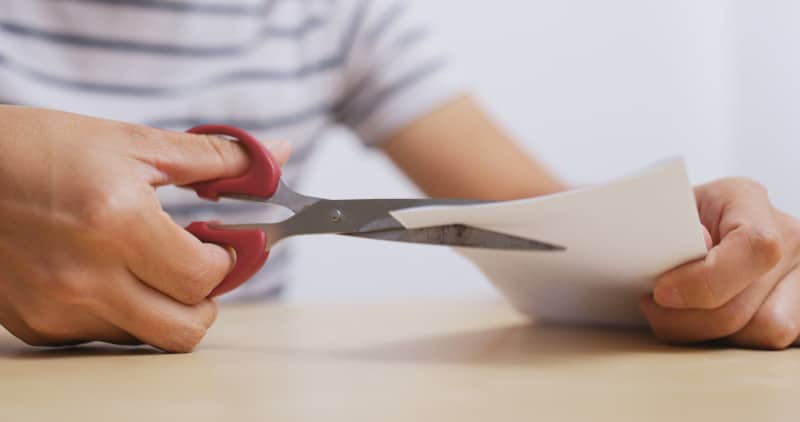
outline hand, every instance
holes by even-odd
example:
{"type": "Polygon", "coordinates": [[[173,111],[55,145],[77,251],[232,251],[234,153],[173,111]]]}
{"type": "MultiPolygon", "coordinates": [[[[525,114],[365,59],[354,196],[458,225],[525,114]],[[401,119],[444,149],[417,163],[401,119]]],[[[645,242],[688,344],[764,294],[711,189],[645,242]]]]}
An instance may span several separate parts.
{"type": "Polygon", "coordinates": [[[706,235],[709,252],[705,259],[676,268],[659,277],[652,297],[645,297],[640,306],[657,337],[669,342],[686,343],[720,339],[726,339],[739,346],[769,349],[782,349],[797,343],[800,333],[800,221],[775,209],[769,201],[766,190],[755,182],[743,179],[724,179],[696,188],[696,195],[701,221],[707,230],[706,235]]]}
{"type": "MultiPolygon", "coordinates": [[[[64,345],[96,340],[121,344],[147,343],[167,351],[184,352],[194,349],[216,317],[216,304],[205,297],[226,276],[234,258],[223,247],[202,243],[174,222],[161,208],[155,193],[155,187],[171,184],[180,185],[242,174],[248,166],[248,158],[238,144],[215,137],[177,133],[47,110],[0,105],[0,239],[0,323],[20,339],[32,345],[64,345]]],[[[280,143],[270,146],[281,163],[288,158],[288,144],[280,143]]]]}

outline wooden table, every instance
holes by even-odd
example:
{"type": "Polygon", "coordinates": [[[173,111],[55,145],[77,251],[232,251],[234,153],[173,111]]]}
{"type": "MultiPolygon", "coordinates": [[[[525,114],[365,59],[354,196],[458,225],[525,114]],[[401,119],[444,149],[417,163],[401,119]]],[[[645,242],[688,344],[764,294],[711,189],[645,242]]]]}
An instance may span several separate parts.
{"type": "Polygon", "coordinates": [[[116,348],[99,344],[53,351],[28,348],[4,333],[0,334],[0,420],[205,421],[486,421],[629,420],[633,421],[738,420],[800,420],[796,409],[800,398],[800,350],[769,352],[707,348],[678,348],[659,345],[647,333],[540,326],[528,323],[500,302],[456,302],[383,305],[295,305],[265,304],[222,308],[218,322],[195,354],[167,355],[145,348],[116,348]]]}

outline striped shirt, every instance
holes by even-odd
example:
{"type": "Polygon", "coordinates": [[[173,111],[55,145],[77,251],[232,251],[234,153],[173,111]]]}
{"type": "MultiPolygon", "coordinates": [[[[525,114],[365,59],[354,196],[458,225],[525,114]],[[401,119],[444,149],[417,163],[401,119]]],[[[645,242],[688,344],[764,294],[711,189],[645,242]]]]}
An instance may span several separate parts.
{"type": "MultiPolygon", "coordinates": [[[[322,133],[335,124],[350,127],[366,145],[376,145],[401,128],[461,91],[448,68],[444,57],[424,21],[405,0],[3,0],[0,4],[0,102],[50,108],[181,131],[201,123],[223,123],[241,127],[264,139],[287,139],[293,144],[294,153],[283,174],[291,186],[302,173],[303,164],[322,133]]],[[[158,189],[163,206],[180,225],[193,220],[222,219],[228,222],[270,221],[286,215],[239,202],[203,203],[191,194],[175,188],[158,189]]],[[[233,298],[256,298],[268,296],[286,282],[287,252],[279,247],[274,251],[269,264],[250,282],[229,295],[233,298]]]]}

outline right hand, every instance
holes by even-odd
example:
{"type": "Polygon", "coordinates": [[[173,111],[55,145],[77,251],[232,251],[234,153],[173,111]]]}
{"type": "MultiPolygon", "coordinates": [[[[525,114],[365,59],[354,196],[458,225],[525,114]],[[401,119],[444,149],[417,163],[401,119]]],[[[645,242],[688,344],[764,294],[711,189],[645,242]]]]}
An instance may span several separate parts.
{"type": "MultiPolygon", "coordinates": [[[[216,317],[216,304],[207,297],[232,267],[234,257],[221,246],[205,244],[174,223],[162,209],[155,193],[156,186],[182,185],[243,174],[248,165],[248,156],[237,143],[211,136],[179,133],[54,111],[11,106],[0,106],[0,229],[0,323],[26,343],[34,345],[64,345],[96,340],[119,344],[146,343],[171,352],[188,352],[198,344],[216,317]]],[[[289,157],[288,143],[266,144],[282,164],[289,157]]]]}

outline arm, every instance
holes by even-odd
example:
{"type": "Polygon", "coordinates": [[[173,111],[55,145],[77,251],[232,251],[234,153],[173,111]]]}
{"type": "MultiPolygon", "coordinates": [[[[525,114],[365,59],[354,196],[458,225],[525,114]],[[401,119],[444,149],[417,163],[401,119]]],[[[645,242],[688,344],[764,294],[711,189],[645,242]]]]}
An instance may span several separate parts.
{"type": "Polygon", "coordinates": [[[485,199],[514,199],[534,196],[563,190],[564,185],[559,181],[540,164],[530,157],[492,122],[473,100],[465,95],[449,102],[389,137],[383,144],[383,148],[396,165],[402,169],[416,184],[432,197],[451,197],[485,199]]]}

